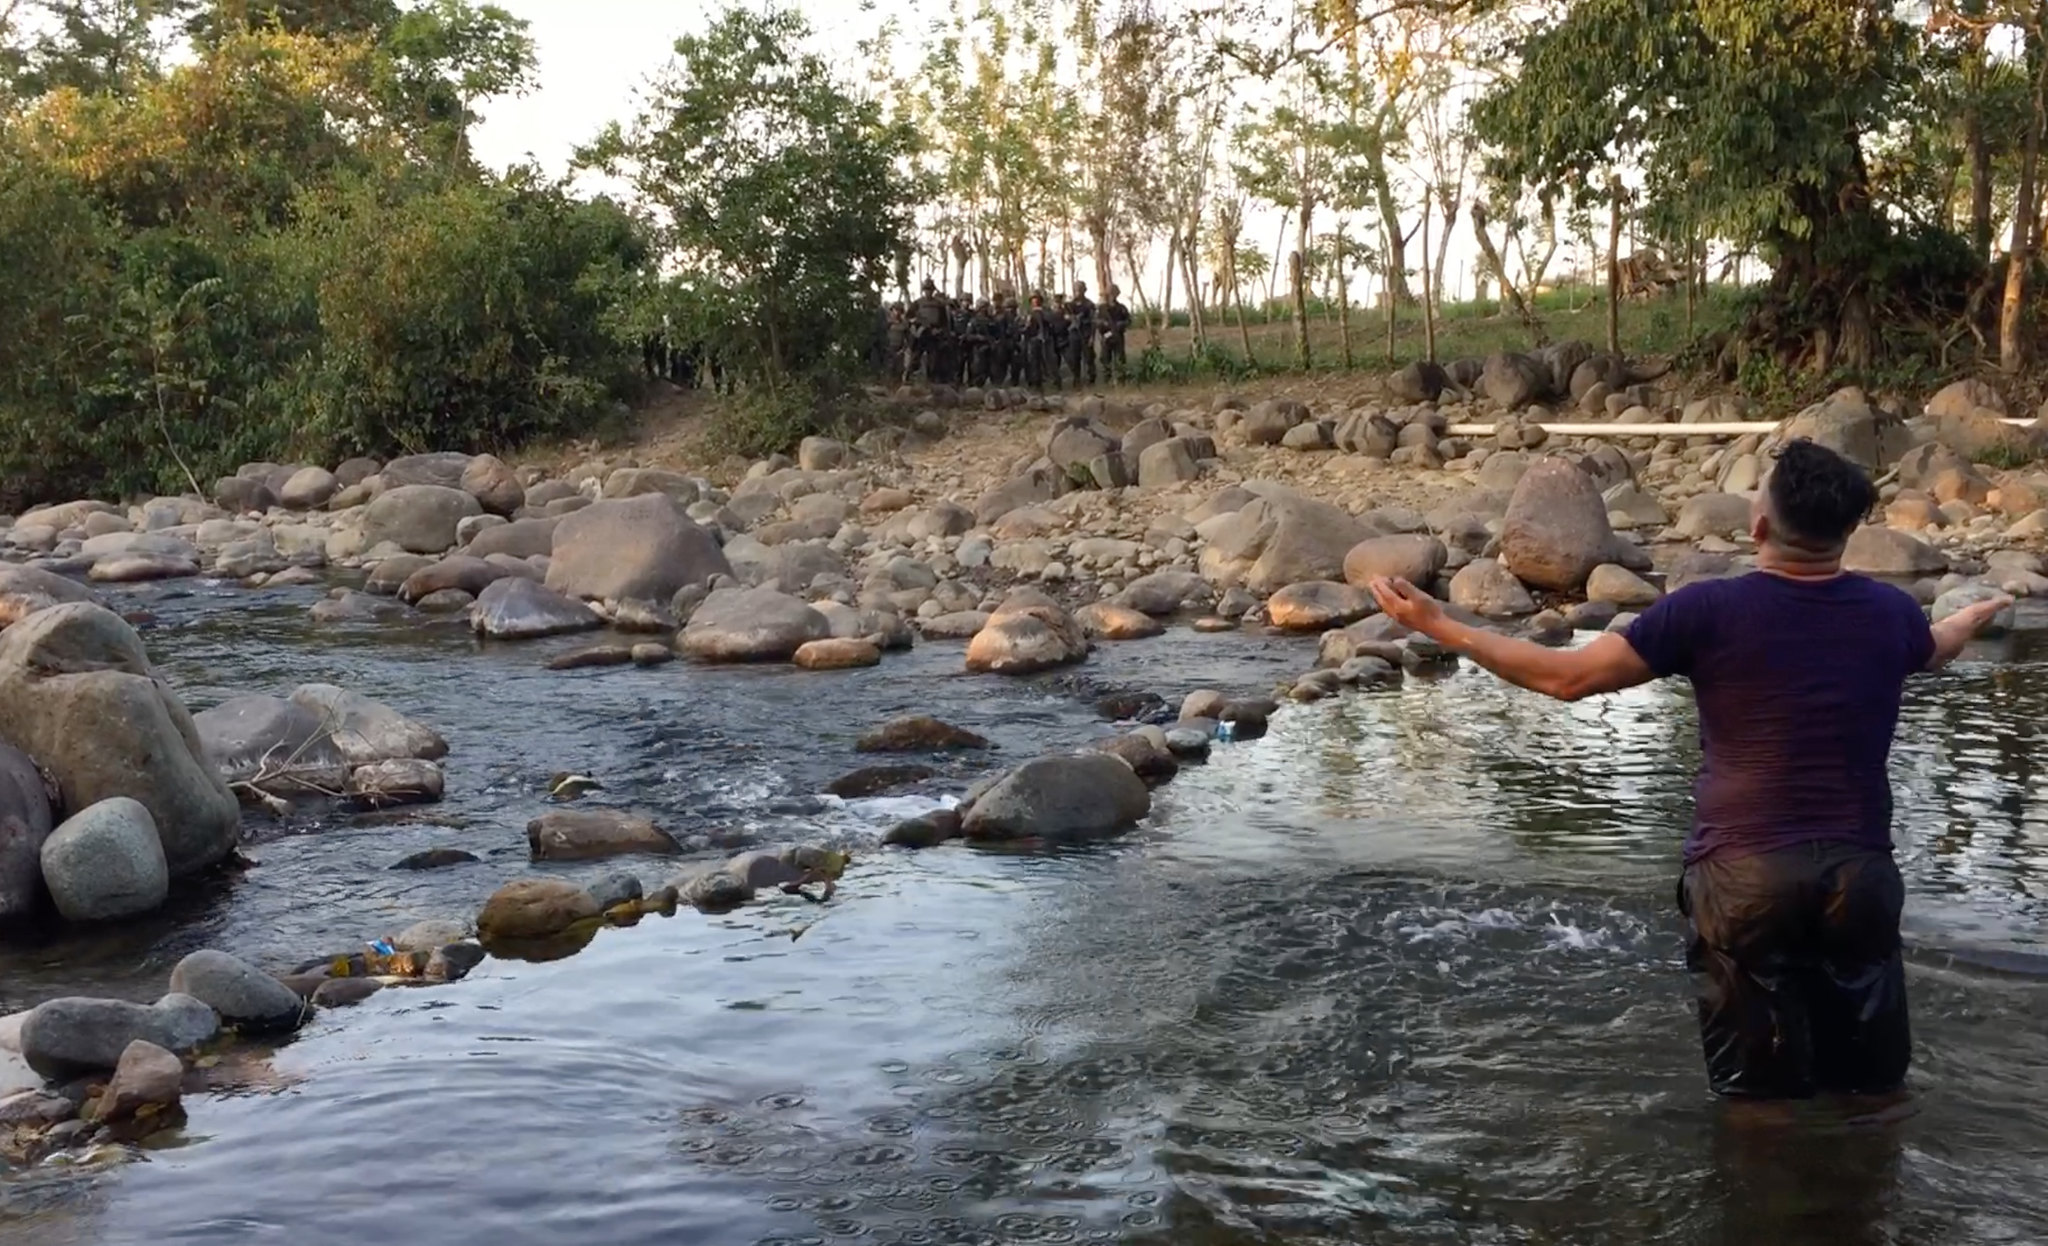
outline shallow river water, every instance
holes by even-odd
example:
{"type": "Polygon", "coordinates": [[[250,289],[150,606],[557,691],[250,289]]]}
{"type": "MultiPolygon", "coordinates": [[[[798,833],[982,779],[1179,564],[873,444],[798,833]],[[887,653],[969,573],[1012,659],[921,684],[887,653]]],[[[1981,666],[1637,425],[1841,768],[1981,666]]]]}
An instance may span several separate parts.
{"type": "MultiPolygon", "coordinates": [[[[356,687],[436,726],[450,739],[449,800],[406,821],[251,823],[253,868],[142,929],[0,955],[0,1013],[81,989],[151,998],[179,954],[212,944],[276,969],[430,917],[464,917],[526,865],[523,829],[557,769],[599,776],[611,801],[724,843],[845,840],[857,858],[827,906],[778,896],[728,916],[650,919],[550,965],[489,962],[456,986],[387,992],[320,1017],[274,1058],[283,1089],[198,1099],[177,1141],[105,1171],[0,1174],[0,1240],[8,1243],[627,1244],[1125,1242],[1177,1246],[1352,1243],[2016,1243],[2048,1240],[2048,804],[2038,772],[2048,717],[2048,645],[2027,633],[1913,689],[1895,757],[1917,1032],[1913,1103],[1876,1118],[1824,1104],[1770,1117],[1731,1113],[1705,1095],[1671,896],[1695,747],[1690,697],[1681,685],[1560,707],[1470,672],[1280,712],[1268,738],[1224,747],[1159,791],[1148,824],[1116,842],[1054,854],[863,851],[885,826],[982,774],[967,764],[914,796],[846,803],[814,795],[850,768],[857,731],[898,712],[929,712],[991,736],[999,765],[1104,732],[1091,704],[1106,689],[1262,691],[1313,663],[1313,641],[1191,634],[1102,648],[1077,674],[1026,683],[959,676],[960,645],[933,644],[852,675],[671,667],[557,674],[539,668],[554,645],[480,648],[458,626],[315,631],[302,592],[154,596],[150,649],[192,705],[319,680],[356,687]],[[423,874],[390,872],[393,860],[434,845],[469,848],[485,862],[423,874]]],[[[625,866],[656,885],[673,863],[630,859],[564,871],[579,877],[625,866]]]]}

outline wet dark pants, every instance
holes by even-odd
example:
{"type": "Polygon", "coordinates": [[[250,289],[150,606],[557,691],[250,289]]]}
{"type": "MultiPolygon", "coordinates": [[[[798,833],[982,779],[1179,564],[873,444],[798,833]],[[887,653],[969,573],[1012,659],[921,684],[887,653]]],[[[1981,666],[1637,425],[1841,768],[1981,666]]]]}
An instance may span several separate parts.
{"type": "Polygon", "coordinates": [[[1700,981],[1699,1015],[1710,1086],[1719,1095],[1762,1098],[1807,1098],[1819,1093],[1883,1093],[1902,1084],[1910,1058],[1910,1039],[1899,928],[1904,886],[1890,852],[1844,843],[1817,842],[1751,856],[1711,857],[1686,868],[1679,887],[1679,904],[1689,923],[1688,966],[1700,981]]]}

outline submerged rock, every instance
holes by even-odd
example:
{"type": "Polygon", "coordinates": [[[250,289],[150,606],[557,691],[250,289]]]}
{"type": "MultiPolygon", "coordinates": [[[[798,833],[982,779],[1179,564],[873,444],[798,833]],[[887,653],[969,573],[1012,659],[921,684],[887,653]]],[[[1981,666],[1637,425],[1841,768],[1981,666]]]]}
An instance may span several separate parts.
{"type": "Polygon", "coordinates": [[[961,837],[961,818],[957,812],[949,809],[938,810],[898,823],[885,834],[883,842],[890,845],[914,848],[928,848],[961,837]]]}
{"type": "Polygon", "coordinates": [[[929,716],[908,716],[891,720],[863,733],[857,741],[856,750],[865,753],[888,752],[928,752],[987,749],[992,746],[985,737],[929,716]]]}
{"type": "Polygon", "coordinates": [[[373,809],[404,805],[436,802],[443,798],[445,787],[445,773],[437,762],[403,757],[355,767],[348,775],[345,794],[352,803],[373,809]]]}
{"type": "Polygon", "coordinates": [[[393,870],[420,871],[452,867],[456,865],[478,863],[481,859],[468,851],[450,848],[435,848],[412,854],[388,867],[393,870]]]}
{"type": "Polygon", "coordinates": [[[93,804],[63,822],[40,847],[40,874],[60,914],[68,921],[83,923],[115,920],[154,911],[162,905],[168,893],[170,877],[159,832],[147,808],[131,798],[113,797],[93,804]]]}
{"type": "Polygon", "coordinates": [[[319,714],[301,704],[283,698],[255,694],[236,697],[193,716],[205,755],[231,784],[251,784],[262,791],[284,798],[311,792],[338,793],[347,781],[348,766],[319,714]]]}
{"type": "Polygon", "coordinates": [[[1030,838],[1062,839],[1098,835],[1132,826],[1150,811],[1150,794],[1142,780],[1125,761],[1104,753],[1082,753],[1036,758],[1003,776],[974,802],[963,818],[963,831],[967,838],[982,840],[1030,838]]]}
{"type": "Polygon", "coordinates": [[[647,819],[612,810],[557,810],[544,813],[527,824],[530,853],[533,860],[583,860],[630,854],[674,855],[682,850],[674,838],[647,819]]]}
{"type": "Polygon", "coordinates": [[[1362,588],[1341,582],[1321,580],[1291,585],[1274,594],[1267,603],[1267,617],[1273,625],[1291,631],[1319,631],[1343,626],[1375,612],[1377,606],[1370,594],[1362,588]]]}
{"type": "Polygon", "coordinates": [[[769,587],[750,589],[722,589],[714,592],[696,610],[679,638],[678,647],[688,657],[707,662],[789,661],[806,643],[829,639],[832,630],[824,616],[801,601],[769,587]]]}
{"type": "Polygon", "coordinates": [[[529,878],[512,881],[497,890],[486,902],[477,919],[478,936],[488,951],[497,943],[548,939],[562,936],[581,924],[595,924],[602,912],[595,898],[583,888],[559,878],[529,878]]]}
{"type": "Polygon", "coordinates": [[[1080,626],[1052,599],[1033,589],[1014,589],[969,644],[965,662],[969,671],[1016,675],[1029,674],[1085,659],[1090,645],[1080,626]]]}
{"type": "Polygon", "coordinates": [[[476,632],[497,639],[531,639],[599,628],[604,621],[583,602],[521,577],[506,577],[489,584],[477,598],[471,610],[471,626],[476,632]]]}
{"type": "Polygon", "coordinates": [[[936,773],[932,768],[920,765],[868,766],[831,781],[826,790],[830,794],[846,800],[873,796],[897,787],[907,786],[933,778],[936,773]]]}
{"type": "Polygon", "coordinates": [[[317,713],[340,752],[351,767],[404,758],[437,760],[447,755],[448,744],[436,731],[358,693],[327,684],[306,684],[296,688],[289,699],[317,713]]]}
{"type": "Polygon", "coordinates": [[[847,638],[830,638],[807,642],[797,649],[793,658],[794,664],[800,668],[810,670],[838,670],[878,666],[881,661],[881,650],[867,639],[847,638]]]}
{"type": "Polygon", "coordinates": [[[170,980],[170,991],[191,996],[212,1008],[225,1024],[245,1033],[279,1033],[296,1029],[306,1017],[301,999],[280,981],[225,952],[205,948],[183,958],[173,970],[170,980]]]}

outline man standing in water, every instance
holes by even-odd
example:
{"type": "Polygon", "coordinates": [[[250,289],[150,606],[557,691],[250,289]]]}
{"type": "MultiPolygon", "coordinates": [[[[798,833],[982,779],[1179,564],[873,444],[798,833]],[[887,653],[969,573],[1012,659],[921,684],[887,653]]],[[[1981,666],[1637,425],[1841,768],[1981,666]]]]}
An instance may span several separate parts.
{"type": "Polygon", "coordinates": [[[1682,588],[1651,607],[1623,634],[1608,634],[1577,650],[1554,650],[1455,621],[1428,595],[1403,581],[1380,579],[1371,588],[1385,613],[1521,687],[1569,702],[1671,676],[1684,676],[1695,686],[1703,756],[1678,896],[1689,927],[1688,965],[1701,979],[1699,1016],[1710,1086],[1721,1095],[1751,1098],[1804,1098],[1819,1092],[1882,1093],[1900,1088],[1911,1056],[1899,924],[1904,888],[1891,854],[1892,800],[1886,766],[1906,678],[1945,666],[2010,600],[1980,602],[1931,627],[1907,593],[1841,569],[1846,542],[1877,497],[1861,469],[1810,441],[1787,444],[1752,508],[1751,529],[1758,551],[1754,573],[1682,588]]]}

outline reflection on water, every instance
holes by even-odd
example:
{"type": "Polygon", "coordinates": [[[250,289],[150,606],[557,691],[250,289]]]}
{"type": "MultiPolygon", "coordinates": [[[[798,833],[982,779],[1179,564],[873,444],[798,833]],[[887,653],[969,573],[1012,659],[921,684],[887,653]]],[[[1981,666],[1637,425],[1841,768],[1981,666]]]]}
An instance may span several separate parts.
{"type": "MultiPolygon", "coordinates": [[[[43,1242],[825,1243],[1129,1242],[1173,1246],[1387,1242],[1523,1243],[2034,1242],[2048,1232],[2048,954],[2038,940],[2048,837],[2031,759],[2048,704],[2048,662],[2024,647],[1914,687],[1895,764],[1915,955],[1916,1095],[1907,1113],[1812,1105],[1776,1118],[1734,1117],[1705,1097],[1669,894],[1696,750],[1689,694],[1661,686],[1567,708],[1468,673],[1282,712],[1267,739],[1227,748],[1160,791],[1151,823],[1112,845],[1052,855],[863,852],[825,909],[778,897],[721,919],[690,915],[602,933],[582,955],[545,966],[489,963],[457,987],[388,993],[319,1022],[278,1058],[300,1081],[288,1092],[197,1103],[183,1144],[103,1176],[0,1179],[0,1236],[43,1242]]],[[[850,676],[668,669],[560,676],[538,670],[540,649],[480,651],[456,629],[316,639],[294,599],[270,613],[166,602],[152,648],[195,699],[322,678],[362,688],[438,725],[453,741],[448,802],[423,823],[288,825],[252,846],[259,867],[155,929],[0,959],[0,1003],[21,1003],[86,978],[139,993],[186,947],[212,941],[276,964],[428,916],[460,915],[525,866],[521,833],[550,770],[581,769],[675,829],[735,841],[831,838],[865,845],[905,804],[818,800],[863,725],[896,712],[932,712],[993,736],[1006,760],[1099,732],[1087,706],[1100,688],[1259,690],[1312,661],[1309,642],[1193,635],[1104,649],[1079,679],[1020,684],[957,678],[958,646],[934,646],[850,676]],[[486,861],[433,875],[392,875],[391,860],[440,844],[470,848],[486,861]]],[[[925,799],[973,781],[962,762],[925,799]]]]}

